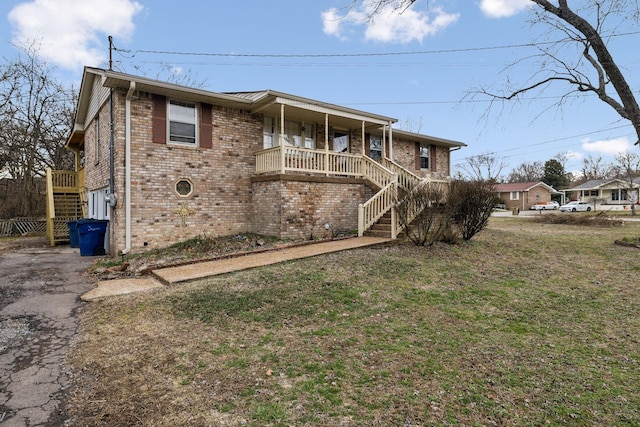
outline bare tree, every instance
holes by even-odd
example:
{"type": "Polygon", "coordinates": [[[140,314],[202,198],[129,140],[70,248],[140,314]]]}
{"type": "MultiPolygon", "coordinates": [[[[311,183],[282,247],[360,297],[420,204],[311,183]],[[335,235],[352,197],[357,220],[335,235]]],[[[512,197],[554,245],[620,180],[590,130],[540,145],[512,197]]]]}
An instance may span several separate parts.
{"type": "Polygon", "coordinates": [[[568,4],[568,0],[558,0],[556,5],[547,0],[529,0],[539,7],[533,9],[534,16],[531,22],[535,25],[541,24],[557,31],[548,32],[549,37],[560,33],[564,37],[559,41],[538,43],[539,54],[534,56],[540,60],[539,71],[529,76],[527,81],[517,88],[507,88],[501,94],[484,89],[479,91],[495,99],[512,100],[527,92],[546,89],[554,83],[566,84],[568,88],[556,105],[561,108],[569,96],[577,92],[594,94],[623,118],[630,121],[640,143],[640,108],[634,94],[623,73],[610,52],[607,43],[615,34],[620,22],[608,24],[616,18],[620,20],[632,19],[637,22],[639,10],[637,0],[588,0],[580,3],[580,9],[572,9],[568,4]]]}
{"type": "Polygon", "coordinates": [[[583,159],[583,163],[581,171],[583,180],[586,181],[593,180],[604,179],[610,176],[612,169],[612,165],[607,163],[603,160],[601,156],[593,157],[595,156],[588,155],[583,159]]]}
{"type": "MultiPolygon", "coordinates": [[[[477,92],[490,96],[496,100],[512,100],[527,92],[544,90],[554,83],[566,84],[569,88],[556,106],[561,107],[570,95],[576,92],[594,94],[623,118],[630,121],[634,128],[638,140],[636,144],[640,143],[640,108],[635,96],[622,71],[612,56],[607,44],[621,29],[624,21],[630,20],[637,24],[640,14],[640,6],[637,0],[586,0],[577,2],[578,6],[570,7],[568,0],[530,0],[533,6],[531,24],[536,25],[543,25],[548,29],[543,33],[548,37],[556,37],[559,33],[563,39],[551,42],[547,40],[536,44],[540,54],[528,59],[539,58],[540,64],[538,72],[528,75],[528,80],[515,88],[507,88],[500,93],[483,88],[477,92]]],[[[368,4],[371,20],[377,14],[391,10],[400,13],[412,6],[415,0],[352,0],[350,8],[359,3],[368,4]]]]}
{"type": "Polygon", "coordinates": [[[488,152],[466,158],[466,164],[461,167],[464,171],[466,176],[472,180],[498,182],[500,179],[502,172],[506,166],[504,159],[493,152],[488,152]]]}
{"type": "Polygon", "coordinates": [[[636,180],[640,175],[640,156],[639,154],[628,151],[617,154],[616,159],[616,163],[615,165],[619,171],[618,178],[623,179],[627,186],[626,190],[629,197],[629,201],[632,205],[632,213],[634,216],[636,212],[635,205],[638,201],[638,191],[636,188],[636,180]]]}
{"type": "Polygon", "coordinates": [[[0,64],[0,160],[3,164],[4,170],[18,184],[18,191],[12,199],[12,207],[4,206],[4,216],[34,216],[44,213],[44,197],[36,181],[43,176],[47,167],[58,169],[69,168],[72,164],[72,157],[64,148],[73,118],[74,98],[74,91],[58,83],[53,76],[53,69],[38,58],[36,46],[32,45],[22,49],[21,53],[13,60],[5,60],[4,64],[0,64]]]}
{"type": "Polygon", "coordinates": [[[531,162],[524,162],[510,172],[506,180],[511,183],[517,183],[528,182],[541,181],[544,174],[544,167],[542,163],[538,161],[531,162]]]}

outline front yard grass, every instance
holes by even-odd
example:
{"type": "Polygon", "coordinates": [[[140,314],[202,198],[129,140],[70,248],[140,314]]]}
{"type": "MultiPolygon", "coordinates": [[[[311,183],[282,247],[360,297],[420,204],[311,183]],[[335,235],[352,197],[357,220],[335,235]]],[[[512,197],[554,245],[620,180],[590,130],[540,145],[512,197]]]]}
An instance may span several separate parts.
{"type": "Polygon", "coordinates": [[[409,244],[394,244],[343,252],[211,278],[142,295],[118,297],[86,305],[81,316],[81,333],[73,348],[71,361],[76,385],[69,403],[70,425],[311,426],[429,426],[640,425],[640,250],[613,244],[620,235],[640,235],[640,223],[626,224],[623,229],[541,224],[519,218],[491,218],[489,227],[467,243],[420,248],[409,244]]]}

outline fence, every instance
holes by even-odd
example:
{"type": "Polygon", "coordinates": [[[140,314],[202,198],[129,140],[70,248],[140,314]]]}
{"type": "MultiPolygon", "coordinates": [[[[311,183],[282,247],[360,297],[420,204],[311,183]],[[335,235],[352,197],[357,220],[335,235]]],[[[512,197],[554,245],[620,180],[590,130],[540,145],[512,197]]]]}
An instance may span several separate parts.
{"type": "Polygon", "coordinates": [[[46,220],[38,218],[14,218],[12,219],[0,219],[0,237],[5,237],[17,235],[26,236],[46,236],[46,220]]]}

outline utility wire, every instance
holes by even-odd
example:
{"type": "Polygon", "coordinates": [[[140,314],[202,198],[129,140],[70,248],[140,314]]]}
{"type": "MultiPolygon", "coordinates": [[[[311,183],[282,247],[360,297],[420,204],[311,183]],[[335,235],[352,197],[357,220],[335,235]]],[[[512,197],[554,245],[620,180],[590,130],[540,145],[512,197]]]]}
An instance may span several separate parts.
{"type": "MultiPolygon", "coordinates": [[[[131,59],[138,54],[151,54],[193,56],[220,57],[255,58],[333,58],[356,57],[370,57],[403,56],[434,54],[459,53],[479,51],[498,50],[530,47],[534,47],[559,43],[561,41],[551,41],[549,42],[544,42],[517,44],[485,47],[476,47],[449,49],[420,51],[398,52],[387,52],[332,54],[253,54],[202,52],[167,51],[159,50],[148,50],[140,49],[136,50],[113,48],[116,52],[131,54],[131,59]]],[[[611,35],[611,37],[619,37],[640,34],[640,31],[630,32],[611,35]]]]}

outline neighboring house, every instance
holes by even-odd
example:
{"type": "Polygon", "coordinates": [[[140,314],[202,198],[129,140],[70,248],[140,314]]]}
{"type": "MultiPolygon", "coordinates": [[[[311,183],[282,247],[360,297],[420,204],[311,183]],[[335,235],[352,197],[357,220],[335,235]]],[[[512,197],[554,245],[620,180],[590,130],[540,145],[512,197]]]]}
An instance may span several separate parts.
{"type": "Polygon", "coordinates": [[[591,180],[569,189],[565,190],[571,200],[577,200],[587,202],[591,204],[595,210],[619,210],[630,209],[631,205],[638,203],[638,192],[640,188],[640,178],[636,178],[632,181],[620,179],[611,179],[591,180]]]}
{"type": "MultiPolygon", "coordinates": [[[[251,232],[285,238],[308,238],[325,236],[333,231],[356,230],[361,234],[392,209],[393,193],[396,187],[418,182],[423,179],[446,180],[450,174],[450,151],[464,147],[464,143],[392,129],[396,119],[275,91],[217,93],[95,68],[85,68],[73,130],[66,147],[76,152],[76,169],[65,180],[72,182],[84,204],[79,216],[110,220],[108,235],[111,254],[138,252],[167,245],[196,236],[220,236],[251,232]]],[[[52,244],[61,221],[54,205],[50,209],[52,244]]],[[[50,187],[61,189],[64,172],[50,171],[50,187]]],[[[399,232],[396,227],[390,232],[393,238],[399,232]]]]}
{"type": "Polygon", "coordinates": [[[552,201],[551,195],[559,195],[562,193],[541,181],[535,182],[496,184],[495,190],[507,209],[517,208],[521,210],[528,210],[535,204],[552,201]]]}

